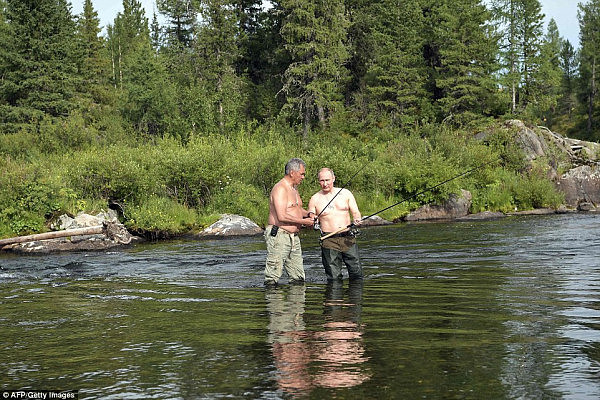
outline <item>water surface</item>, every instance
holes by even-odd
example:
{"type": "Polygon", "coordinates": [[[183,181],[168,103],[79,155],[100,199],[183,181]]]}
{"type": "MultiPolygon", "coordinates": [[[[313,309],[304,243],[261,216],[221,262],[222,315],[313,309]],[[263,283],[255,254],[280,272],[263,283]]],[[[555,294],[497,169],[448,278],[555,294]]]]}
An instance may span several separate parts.
{"type": "Polygon", "coordinates": [[[365,275],[363,282],[327,286],[320,262],[316,232],[302,233],[307,285],[288,285],[285,277],[276,289],[262,287],[265,247],[262,237],[207,241],[178,241],[139,245],[118,251],[28,256],[0,255],[0,360],[0,388],[5,389],[73,389],[84,399],[297,398],[332,398],[531,399],[535,398],[600,399],[600,214],[512,217],[483,222],[407,224],[364,229],[358,239],[365,275]]]}

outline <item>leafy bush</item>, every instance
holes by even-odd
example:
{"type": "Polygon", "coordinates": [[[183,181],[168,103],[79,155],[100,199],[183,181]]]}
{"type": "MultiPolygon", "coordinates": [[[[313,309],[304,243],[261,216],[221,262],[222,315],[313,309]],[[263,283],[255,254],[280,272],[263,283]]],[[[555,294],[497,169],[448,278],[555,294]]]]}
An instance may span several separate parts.
{"type": "Polygon", "coordinates": [[[45,230],[45,221],[64,208],[66,196],[60,187],[60,183],[43,170],[40,165],[31,165],[21,168],[13,164],[15,168],[0,175],[0,214],[1,231],[9,235],[19,235],[40,232],[45,230]]]}
{"type": "Polygon", "coordinates": [[[241,182],[231,181],[223,184],[223,186],[213,197],[210,205],[208,211],[214,213],[228,213],[241,215],[246,217],[259,224],[263,224],[267,222],[269,205],[268,198],[259,190],[255,187],[241,182]]]}
{"type": "Polygon", "coordinates": [[[123,202],[135,202],[159,191],[158,182],[155,176],[158,166],[153,164],[152,152],[143,147],[138,149],[121,146],[113,146],[74,154],[71,158],[65,161],[65,173],[69,177],[71,186],[81,198],[94,198],[111,199],[123,202]]]}
{"type": "Polygon", "coordinates": [[[155,196],[151,196],[137,204],[128,206],[125,211],[128,218],[125,224],[127,227],[135,231],[140,230],[172,234],[184,233],[190,230],[196,225],[198,217],[196,211],[178,203],[171,199],[155,196]]]}

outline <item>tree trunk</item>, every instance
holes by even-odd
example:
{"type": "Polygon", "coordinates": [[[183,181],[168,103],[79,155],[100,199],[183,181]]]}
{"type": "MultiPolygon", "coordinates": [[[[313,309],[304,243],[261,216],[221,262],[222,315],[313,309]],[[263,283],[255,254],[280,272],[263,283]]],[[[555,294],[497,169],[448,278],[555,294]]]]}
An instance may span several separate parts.
{"type": "Polygon", "coordinates": [[[302,134],[304,144],[308,144],[308,138],[310,126],[310,110],[308,106],[308,104],[306,104],[304,112],[303,131],[303,136],[302,134]]]}
{"type": "Polygon", "coordinates": [[[30,242],[39,240],[43,240],[52,239],[71,236],[76,236],[98,234],[103,233],[105,229],[103,225],[88,227],[49,232],[38,234],[29,235],[10,238],[0,240],[0,247],[11,244],[30,242]]]}
{"type": "Polygon", "coordinates": [[[317,108],[319,119],[320,124],[322,129],[324,129],[326,125],[325,112],[323,106],[319,105],[318,104],[317,108]]]}
{"type": "Polygon", "coordinates": [[[594,56],[592,60],[591,77],[591,84],[590,93],[588,99],[588,112],[587,131],[588,137],[592,137],[593,113],[594,104],[596,91],[596,86],[595,82],[596,78],[595,76],[596,70],[596,57],[594,56]]]}
{"type": "Polygon", "coordinates": [[[224,112],[222,96],[223,89],[222,88],[222,77],[220,76],[218,77],[217,88],[217,92],[219,97],[217,106],[218,108],[218,122],[220,133],[223,134],[224,132],[224,112]]]}

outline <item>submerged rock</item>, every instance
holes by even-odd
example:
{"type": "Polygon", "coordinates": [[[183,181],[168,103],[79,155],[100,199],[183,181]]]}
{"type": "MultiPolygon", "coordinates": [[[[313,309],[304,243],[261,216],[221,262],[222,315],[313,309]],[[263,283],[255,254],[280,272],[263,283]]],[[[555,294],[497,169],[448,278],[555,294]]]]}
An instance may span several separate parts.
{"type": "Polygon", "coordinates": [[[481,212],[460,217],[456,218],[457,221],[482,221],[503,218],[507,215],[501,212],[483,211],[485,212],[481,212]]]}

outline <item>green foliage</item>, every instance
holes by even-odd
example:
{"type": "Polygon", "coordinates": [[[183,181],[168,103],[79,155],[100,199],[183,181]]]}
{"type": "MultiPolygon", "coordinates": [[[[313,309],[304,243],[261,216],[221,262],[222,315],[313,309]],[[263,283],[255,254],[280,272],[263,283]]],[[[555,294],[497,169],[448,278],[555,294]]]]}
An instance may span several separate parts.
{"type": "Polygon", "coordinates": [[[424,99],[428,97],[425,87],[425,61],[422,56],[424,41],[420,34],[423,28],[423,13],[417,1],[413,0],[404,3],[403,7],[398,7],[394,1],[371,2],[359,16],[371,27],[372,32],[369,38],[372,45],[374,62],[369,62],[367,71],[364,78],[367,90],[367,96],[370,112],[375,114],[377,119],[381,119],[388,115],[392,123],[398,125],[404,125],[409,124],[422,117],[424,99]]]}
{"type": "Polygon", "coordinates": [[[303,139],[308,143],[308,133],[313,123],[317,118],[322,128],[330,117],[342,108],[342,88],[347,78],[347,71],[344,65],[349,56],[345,41],[349,24],[345,12],[344,2],[340,0],[332,0],[325,2],[312,0],[308,1],[286,0],[281,1],[285,14],[281,32],[285,48],[290,55],[291,62],[284,74],[284,83],[282,91],[286,94],[287,102],[282,111],[293,121],[300,120],[303,126],[303,139]]]}
{"type": "Polygon", "coordinates": [[[128,218],[125,224],[129,229],[163,233],[174,234],[186,232],[192,229],[197,223],[197,212],[171,199],[155,196],[150,196],[139,203],[128,207],[125,210],[128,218]]]}
{"type": "Polygon", "coordinates": [[[267,197],[259,190],[255,186],[235,181],[227,180],[222,182],[222,186],[217,191],[212,198],[211,204],[208,210],[213,213],[228,213],[242,215],[262,225],[266,224],[268,216],[269,205],[267,197]]]}
{"type": "Polygon", "coordinates": [[[62,191],[58,178],[43,170],[43,166],[34,164],[23,166],[11,162],[7,162],[2,166],[7,168],[0,178],[0,229],[6,235],[20,235],[46,231],[45,224],[54,214],[63,209],[68,197],[66,193],[62,191]]]}
{"type": "Polygon", "coordinates": [[[222,165],[218,160],[221,146],[215,146],[207,140],[194,140],[185,147],[174,140],[166,139],[157,143],[157,148],[150,151],[153,156],[152,169],[156,169],[158,181],[163,189],[161,193],[189,207],[203,207],[207,205],[211,194],[217,187],[217,183],[221,175],[222,165]]]}
{"type": "Polygon", "coordinates": [[[506,213],[537,208],[551,207],[555,208],[559,206],[564,199],[562,195],[558,193],[553,183],[546,179],[540,171],[533,170],[529,173],[525,174],[521,174],[503,169],[497,168],[488,176],[488,180],[486,184],[475,189],[473,195],[472,212],[479,212],[487,210],[506,212],[506,213]]]}
{"type": "Polygon", "coordinates": [[[70,181],[70,185],[80,198],[96,198],[109,199],[121,202],[137,202],[151,194],[159,192],[158,183],[156,179],[154,166],[150,157],[144,153],[145,148],[135,149],[120,146],[113,146],[105,149],[101,148],[75,154],[64,162],[64,172],[70,181]]]}
{"type": "Polygon", "coordinates": [[[461,127],[473,120],[492,113],[497,84],[493,76],[498,69],[496,58],[498,51],[496,39],[488,23],[490,16],[484,5],[478,0],[438,0],[431,2],[426,2],[428,11],[425,23],[425,49],[429,80],[428,84],[434,104],[439,111],[439,119],[461,127]]]}
{"type": "MultiPolygon", "coordinates": [[[[152,40],[145,12],[139,0],[122,0],[122,9],[103,35],[91,0],[84,0],[83,13],[75,19],[66,0],[0,0],[0,85],[1,235],[41,230],[55,212],[98,211],[114,200],[140,216],[132,227],[173,232],[195,227],[223,212],[239,212],[261,223],[266,219],[266,200],[273,185],[282,177],[285,162],[295,156],[307,162],[307,178],[299,190],[305,202],[318,188],[315,172],[326,166],[334,169],[340,187],[358,171],[350,186],[365,214],[404,199],[410,199],[383,215],[392,220],[425,203],[440,202],[463,187],[474,192],[474,209],[509,210],[557,204],[559,200],[542,168],[527,162],[510,129],[486,126],[490,118],[514,118],[514,113],[562,130],[561,134],[598,139],[597,72],[599,0],[580,5],[581,49],[574,49],[561,39],[556,25],[551,23],[544,39],[539,0],[492,0],[493,19],[479,0],[276,1],[262,10],[260,0],[161,0],[156,4],[168,21],[163,28],[154,23],[152,40]],[[174,205],[185,222],[153,224],[151,218],[165,219],[157,210],[174,205]],[[422,191],[485,162],[491,165],[417,196],[422,191]],[[484,141],[473,140],[474,133],[490,132],[484,141]],[[304,126],[304,138],[297,136],[297,123],[304,126]],[[186,210],[202,215],[201,222],[186,210]]],[[[544,162],[557,166],[559,173],[569,164],[555,148],[544,162]]]]}
{"type": "Polygon", "coordinates": [[[66,115],[75,108],[74,94],[78,78],[77,71],[78,55],[75,49],[75,24],[67,0],[44,0],[34,1],[15,0],[7,3],[5,19],[11,23],[2,27],[1,36],[5,38],[1,46],[0,57],[0,106],[0,122],[6,130],[14,132],[22,124],[29,124],[32,119],[38,120],[45,114],[55,117],[66,115]]]}

